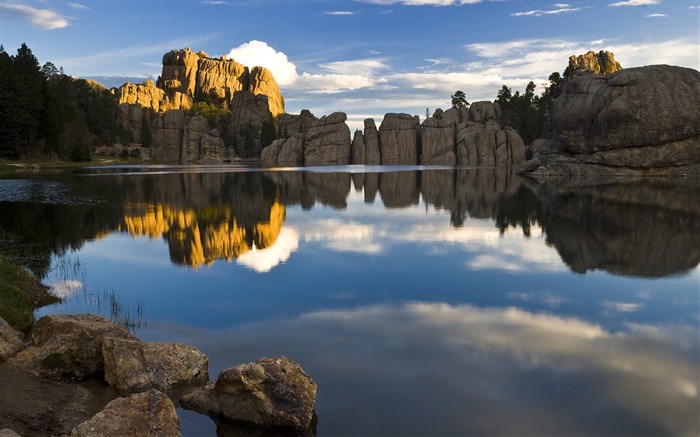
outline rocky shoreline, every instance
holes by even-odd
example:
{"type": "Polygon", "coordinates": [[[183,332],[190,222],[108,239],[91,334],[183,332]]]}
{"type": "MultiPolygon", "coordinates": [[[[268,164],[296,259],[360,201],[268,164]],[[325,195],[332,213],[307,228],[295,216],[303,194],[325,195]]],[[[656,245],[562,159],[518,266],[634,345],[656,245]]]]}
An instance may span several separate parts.
{"type": "Polygon", "coordinates": [[[104,435],[141,435],[180,436],[176,405],[210,416],[220,430],[235,430],[255,435],[282,433],[286,435],[315,435],[316,420],[314,410],[316,385],[297,363],[286,357],[265,358],[223,370],[215,380],[209,382],[208,357],[196,348],[180,344],[167,344],[141,341],[118,324],[92,314],[43,316],[32,328],[29,342],[0,317],[0,376],[3,388],[0,398],[0,428],[5,435],[60,435],[81,436],[104,435]]]}

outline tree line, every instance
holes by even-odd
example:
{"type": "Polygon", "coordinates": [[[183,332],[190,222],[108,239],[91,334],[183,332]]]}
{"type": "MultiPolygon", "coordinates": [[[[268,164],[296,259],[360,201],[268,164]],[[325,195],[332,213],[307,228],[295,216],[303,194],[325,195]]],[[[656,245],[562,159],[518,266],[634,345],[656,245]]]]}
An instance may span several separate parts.
{"type": "MultiPolygon", "coordinates": [[[[514,94],[512,89],[504,84],[498,92],[495,100],[501,108],[501,120],[503,124],[514,128],[528,145],[538,138],[551,138],[552,134],[550,116],[553,100],[560,95],[563,77],[558,72],[554,72],[548,78],[549,82],[544,86],[544,90],[540,96],[535,94],[536,85],[533,81],[529,82],[522,94],[516,90],[514,94]]],[[[464,92],[458,90],[451,97],[452,107],[464,107],[469,105],[464,92]]],[[[568,76],[568,67],[563,76],[568,76]]]]}
{"type": "Polygon", "coordinates": [[[22,156],[42,155],[70,161],[89,161],[91,146],[113,143],[126,133],[116,123],[117,100],[111,92],[95,82],[70,77],[49,61],[41,66],[29,47],[23,43],[15,55],[10,55],[0,45],[0,158],[17,159],[22,156]]]}

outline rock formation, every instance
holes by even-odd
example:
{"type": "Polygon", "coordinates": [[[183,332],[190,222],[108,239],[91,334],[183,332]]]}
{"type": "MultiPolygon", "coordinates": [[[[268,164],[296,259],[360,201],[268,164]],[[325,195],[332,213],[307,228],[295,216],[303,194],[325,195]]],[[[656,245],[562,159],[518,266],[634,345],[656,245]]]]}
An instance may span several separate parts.
{"type": "Polygon", "coordinates": [[[592,74],[569,78],[564,81],[562,94],[555,100],[552,111],[553,139],[545,143],[539,142],[533,148],[533,158],[520,167],[519,172],[538,175],[563,174],[626,175],[677,175],[700,176],[700,72],[686,68],[660,65],[621,70],[609,76],[592,74]]]}
{"type": "Polygon", "coordinates": [[[602,50],[597,53],[590,51],[585,54],[577,56],[573,55],[569,57],[568,76],[578,76],[591,73],[609,75],[622,70],[622,66],[614,58],[614,53],[602,50]]]}
{"type": "Polygon", "coordinates": [[[208,415],[217,420],[229,421],[267,429],[288,430],[299,432],[307,431],[312,427],[314,415],[313,407],[315,402],[317,386],[298,364],[286,357],[263,358],[255,362],[223,370],[217,380],[183,397],[180,401],[183,407],[208,415]]]}
{"type": "Polygon", "coordinates": [[[0,316],[0,363],[16,355],[19,351],[23,349],[24,343],[20,335],[0,316]]]}
{"type": "Polygon", "coordinates": [[[501,125],[500,110],[497,104],[490,102],[476,102],[469,108],[453,108],[446,111],[438,110],[421,125],[417,116],[392,113],[386,114],[378,130],[373,119],[365,119],[364,132],[356,131],[351,140],[345,122],[346,114],[338,113],[311,121],[312,114],[308,112],[296,116],[284,115],[284,130],[293,134],[294,140],[277,140],[261,153],[261,162],[263,166],[326,165],[336,164],[393,165],[480,165],[489,166],[518,165],[525,160],[526,149],[522,139],[515,130],[501,125]],[[301,159],[300,146],[303,151],[303,160],[301,159]]]}
{"type": "Polygon", "coordinates": [[[144,121],[153,133],[153,147],[148,151],[151,158],[164,161],[210,163],[222,162],[235,158],[234,144],[238,145],[238,154],[244,146],[243,154],[256,154],[260,151],[259,138],[263,125],[273,123],[276,118],[284,113],[284,101],[274,77],[269,71],[261,67],[249,68],[225,57],[213,59],[203,52],[196,53],[188,48],[169,52],[164,55],[162,73],[157,82],[147,81],[143,84],[128,83],[114,91],[119,103],[117,118],[133,138],[139,138],[144,121]],[[219,115],[213,115],[205,122],[195,120],[190,111],[200,102],[211,108],[218,108],[219,115]],[[245,137],[252,134],[252,139],[245,137]]]}

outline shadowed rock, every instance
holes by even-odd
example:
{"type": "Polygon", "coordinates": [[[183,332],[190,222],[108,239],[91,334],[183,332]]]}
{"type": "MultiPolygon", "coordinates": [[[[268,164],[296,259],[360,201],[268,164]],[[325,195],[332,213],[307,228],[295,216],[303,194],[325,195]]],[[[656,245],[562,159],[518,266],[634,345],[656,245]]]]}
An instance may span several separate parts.
{"type": "Polygon", "coordinates": [[[156,390],[151,390],[144,393],[135,394],[128,397],[115,399],[105,406],[104,410],[100,412],[90,419],[75,427],[70,433],[70,437],[119,436],[157,436],[161,437],[180,436],[179,421],[174,404],[166,395],[156,390]]]}
{"type": "Polygon", "coordinates": [[[700,72],[692,69],[661,65],[621,70],[611,76],[590,74],[568,79],[564,82],[562,94],[555,101],[552,112],[553,139],[533,150],[533,159],[523,164],[517,171],[535,175],[571,174],[576,175],[682,175],[700,177],[700,72]]]}

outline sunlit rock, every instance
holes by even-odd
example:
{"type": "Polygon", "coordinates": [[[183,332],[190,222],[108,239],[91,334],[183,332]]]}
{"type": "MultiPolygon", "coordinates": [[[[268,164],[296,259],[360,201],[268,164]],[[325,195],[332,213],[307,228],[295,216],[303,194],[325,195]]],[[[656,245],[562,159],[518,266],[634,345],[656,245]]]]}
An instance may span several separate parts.
{"type": "Polygon", "coordinates": [[[216,419],[246,424],[273,430],[307,431],[312,427],[317,386],[298,364],[286,357],[262,358],[254,362],[223,370],[217,380],[183,397],[180,402],[183,407],[208,415],[216,419]]]}
{"type": "Polygon", "coordinates": [[[166,344],[123,339],[107,338],[103,341],[104,373],[104,378],[106,382],[120,392],[139,392],[154,388],[166,393],[188,386],[205,385],[208,381],[208,357],[194,347],[180,344],[166,344]]]}

